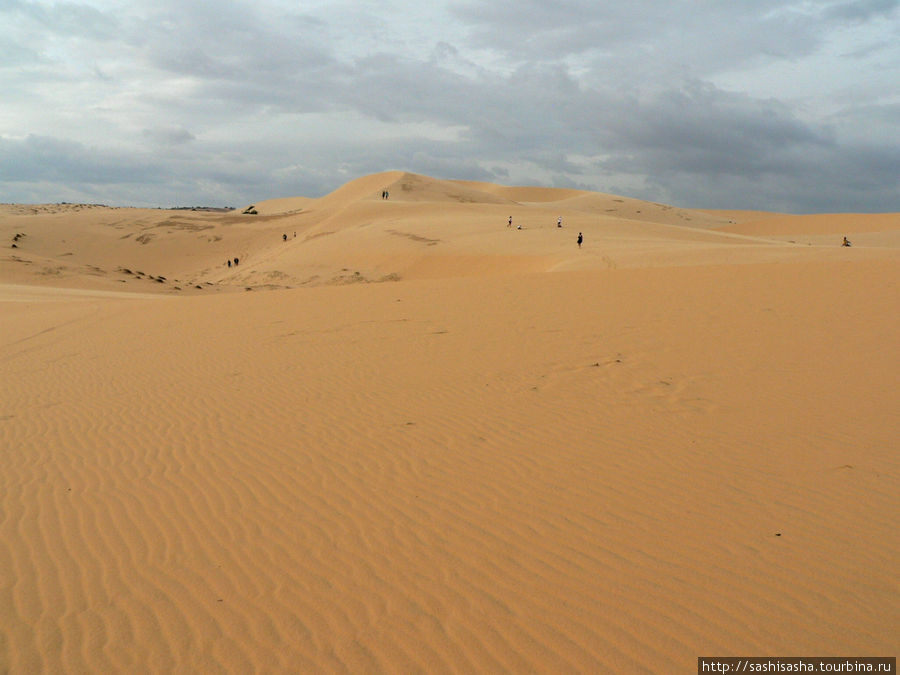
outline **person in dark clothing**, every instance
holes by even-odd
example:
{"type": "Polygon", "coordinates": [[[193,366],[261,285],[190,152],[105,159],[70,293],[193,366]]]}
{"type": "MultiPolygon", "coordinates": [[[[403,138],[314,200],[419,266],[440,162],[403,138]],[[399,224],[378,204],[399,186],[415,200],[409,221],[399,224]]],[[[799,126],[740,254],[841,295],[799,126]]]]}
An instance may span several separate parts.
{"type": "Polygon", "coordinates": [[[583,241],[583,236],[581,232],[579,232],[577,239],[577,243],[579,248],[581,248],[583,241]]]}

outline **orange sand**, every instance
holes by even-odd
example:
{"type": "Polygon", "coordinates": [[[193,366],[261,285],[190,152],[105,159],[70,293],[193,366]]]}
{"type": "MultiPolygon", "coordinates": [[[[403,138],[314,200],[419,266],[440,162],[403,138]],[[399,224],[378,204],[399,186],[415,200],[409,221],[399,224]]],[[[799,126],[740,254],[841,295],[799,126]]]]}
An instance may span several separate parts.
{"type": "Polygon", "coordinates": [[[815,216],[699,211],[586,192],[493,186],[393,172],[359,179],[322,198],[254,203],[259,215],[63,206],[0,205],[0,360],[0,672],[695,672],[698,655],[896,655],[900,610],[898,510],[900,214],[815,216]]]}

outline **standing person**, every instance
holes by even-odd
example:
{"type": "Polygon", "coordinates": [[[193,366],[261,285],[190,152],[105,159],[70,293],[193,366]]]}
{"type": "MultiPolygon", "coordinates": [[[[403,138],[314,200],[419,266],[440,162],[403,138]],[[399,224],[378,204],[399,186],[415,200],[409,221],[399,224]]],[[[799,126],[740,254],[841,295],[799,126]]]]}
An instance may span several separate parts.
{"type": "Polygon", "coordinates": [[[583,236],[581,232],[579,232],[577,239],[577,243],[579,248],[581,248],[583,241],[583,236]]]}
{"type": "Polygon", "coordinates": [[[560,217],[558,217],[557,223],[557,227],[560,228],[562,227],[562,218],[560,217]]]}
{"type": "Polygon", "coordinates": [[[511,227],[512,225],[512,217],[510,214],[508,221],[508,227],[511,227]]]}

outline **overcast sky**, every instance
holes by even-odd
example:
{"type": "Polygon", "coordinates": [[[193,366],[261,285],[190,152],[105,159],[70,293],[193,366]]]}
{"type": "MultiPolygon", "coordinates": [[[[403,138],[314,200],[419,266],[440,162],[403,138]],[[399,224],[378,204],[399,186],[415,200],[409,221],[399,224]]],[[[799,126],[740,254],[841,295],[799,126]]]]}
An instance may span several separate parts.
{"type": "Polygon", "coordinates": [[[319,196],[360,175],[400,168],[441,178],[484,180],[503,184],[577,187],[693,207],[752,208],[793,212],[900,211],[900,0],[325,0],[89,0],[82,2],[0,0],[0,202],[82,201],[141,206],[242,205],[272,197],[319,196]]]}

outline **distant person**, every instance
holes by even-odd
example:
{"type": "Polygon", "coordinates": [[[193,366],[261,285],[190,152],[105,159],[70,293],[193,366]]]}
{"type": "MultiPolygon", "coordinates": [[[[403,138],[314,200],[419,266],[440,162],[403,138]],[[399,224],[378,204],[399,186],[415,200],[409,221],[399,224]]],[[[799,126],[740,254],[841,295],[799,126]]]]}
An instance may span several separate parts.
{"type": "Polygon", "coordinates": [[[511,227],[512,225],[512,216],[509,216],[508,223],[508,227],[511,227]]]}
{"type": "Polygon", "coordinates": [[[557,223],[557,227],[560,228],[562,227],[562,218],[560,217],[558,217],[557,223]]]}
{"type": "Polygon", "coordinates": [[[296,238],[297,234],[295,230],[292,237],[296,238]]]}
{"type": "Polygon", "coordinates": [[[228,268],[231,268],[232,266],[232,262],[229,258],[229,260],[227,260],[227,264],[228,268]]]}
{"type": "Polygon", "coordinates": [[[233,260],[235,266],[237,266],[239,263],[239,258],[235,257],[233,260]]]}
{"type": "Polygon", "coordinates": [[[842,242],[842,247],[850,247],[851,243],[845,235],[842,242]]]}
{"type": "Polygon", "coordinates": [[[284,233],[283,236],[283,241],[286,242],[288,238],[286,233],[284,233]]]}
{"type": "Polygon", "coordinates": [[[579,232],[577,239],[577,243],[579,248],[581,248],[583,241],[583,236],[581,232],[579,232]]]}
{"type": "Polygon", "coordinates": [[[521,230],[522,228],[521,224],[517,224],[517,230],[521,230]]]}

